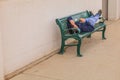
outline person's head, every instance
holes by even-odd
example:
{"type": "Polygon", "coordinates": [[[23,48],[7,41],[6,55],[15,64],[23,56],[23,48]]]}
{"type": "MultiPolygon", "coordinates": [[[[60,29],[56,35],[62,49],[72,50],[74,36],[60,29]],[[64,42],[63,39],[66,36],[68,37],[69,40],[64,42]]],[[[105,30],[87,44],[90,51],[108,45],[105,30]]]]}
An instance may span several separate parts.
{"type": "Polygon", "coordinates": [[[75,22],[71,16],[67,18],[67,20],[71,25],[75,24],[75,22]]]}
{"type": "Polygon", "coordinates": [[[80,22],[83,23],[85,23],[86,19],[85,21],[85,18],[80,18],[80,22]]]}

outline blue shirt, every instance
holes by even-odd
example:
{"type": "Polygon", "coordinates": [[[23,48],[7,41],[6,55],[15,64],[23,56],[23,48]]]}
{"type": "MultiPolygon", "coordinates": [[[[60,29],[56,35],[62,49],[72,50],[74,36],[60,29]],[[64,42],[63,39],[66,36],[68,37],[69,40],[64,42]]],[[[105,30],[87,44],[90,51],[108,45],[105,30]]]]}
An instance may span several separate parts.
{"type": "Polygon", "coordinates": [[[87,22],[83,23],[79,22],[75,22],[75,23],[82,32],[92,32],[94,29],[94,27],[87,22]]]}

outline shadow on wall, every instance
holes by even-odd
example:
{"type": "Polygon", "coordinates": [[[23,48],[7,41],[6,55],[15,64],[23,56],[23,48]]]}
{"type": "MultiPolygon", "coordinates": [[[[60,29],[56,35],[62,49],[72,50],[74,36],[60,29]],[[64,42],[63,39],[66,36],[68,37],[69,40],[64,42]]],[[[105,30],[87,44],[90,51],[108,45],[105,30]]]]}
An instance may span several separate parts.
{"type": "Polygon", "coordinates": [[[108,20],[108,0],[102,0],[102,6],[103,16],[106,17],[104,18],[108,20]]]}

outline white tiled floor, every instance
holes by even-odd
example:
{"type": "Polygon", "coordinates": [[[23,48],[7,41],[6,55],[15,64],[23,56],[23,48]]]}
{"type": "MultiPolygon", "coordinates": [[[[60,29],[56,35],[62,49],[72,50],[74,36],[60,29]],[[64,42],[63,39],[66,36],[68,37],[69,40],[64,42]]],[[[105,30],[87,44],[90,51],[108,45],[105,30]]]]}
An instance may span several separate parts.
{"type": "Polygon", "coordinates": [[[107,39],[106,40],[102,40],[101,37],[101,33],[97,33],[93,34],[91,38],[85,38],[83,41],[81,48],[81,52],[83,56],[84,57],[77,57],[76,54],[76,47],[71,47],[67,48],[65,53],[62,55],[56,54],[50,58],[42,62],[30,69],[17,76],[9,80],[120,80],[120,41],[120,21],[108,21],[110,22],[106,22],[108,26],[107,27],[106,35],[107,39]]]}

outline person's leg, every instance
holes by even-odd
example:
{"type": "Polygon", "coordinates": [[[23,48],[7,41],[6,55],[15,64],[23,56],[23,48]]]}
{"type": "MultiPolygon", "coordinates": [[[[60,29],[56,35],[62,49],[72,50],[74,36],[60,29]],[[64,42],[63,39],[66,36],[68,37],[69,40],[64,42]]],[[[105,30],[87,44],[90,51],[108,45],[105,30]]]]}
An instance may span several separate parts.
{"type": "Polygon", "coordinates": [[[98,19],[99,19],[100,15],[98,12],[97,14],[91,17],[87,18],[86,17],[86,22],[92,26],[94,26],[98,19]]]}
{"type": "Polygon", "coordinates": [[[88,18],[86,18],[86,22],[92,26],[94,26],[95,25],[97,21],[100,17],[102,13],[102,10],[99,10],[98,13],[95,14],[95,15],[88,18]]]}

